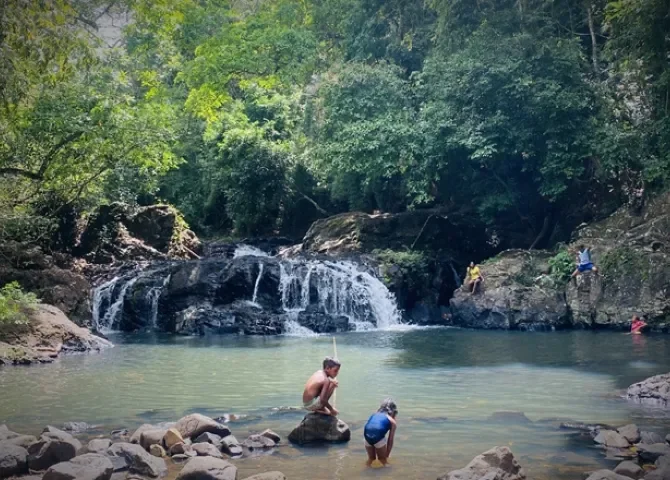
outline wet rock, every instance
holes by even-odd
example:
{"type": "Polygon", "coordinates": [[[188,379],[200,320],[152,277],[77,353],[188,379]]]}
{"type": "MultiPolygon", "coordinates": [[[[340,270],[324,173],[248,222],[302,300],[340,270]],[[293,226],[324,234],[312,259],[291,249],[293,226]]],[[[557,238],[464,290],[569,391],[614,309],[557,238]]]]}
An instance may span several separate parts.
{"type": "Polygon", "coordinates": [[[49,468],[43,477],[43,480],[110,480],[114,469],[112,463],[106,456],[100,454],[89,453],[77,457],[67,462],[63,462],[55,465],[49,468]]]}
{"type": "Polygon", "coordinates": [[[602,469],[604,470],[599,470],[591,474],[586,480],[629,480],[629,477],[623,476],[616,473],[612,471],[602,469]]]}
{"type": "Polygon", "coordinates": [[[250,435],[241,445],[251,451],[256,450],[275,448],[276,444],[273,440],[267,437],[260,435],[250,435]]]}
{"type": "Polygon", "coordinates": [[[628,425],[624,426],[617,429],[617,432],[626,439],[629,443],[633,444],[639,442],[641,438],[640,432],[637,426],[633,424],[628,425]]]}
{"type": "Polygon", "coordinates": [[[243,480],[286,480],[286,476],[282,473],[278,471],[274,471],[272,472],[268,472],[254,475],[243,480]]]}
{"type": "Polygon", "coordinates": [[[226,454],[232,457],[238,457],[243,454],[243,450],[236,437],[232,435],[227,436],[222,438],[220,446],[221,451],[226,454]]]}
{"type": "Polygon", "coordinates": [[[135,430],[135,431],[131,436],[129,442],[133,444],[139,444],[141,439],[141,436],[144,431],[154,430],[157,428],[153,425],[147,424],[143,424],[135,430]]]}
{"type": "Polygon", "coordinates": [[[533,422],[522,412],[502,411],[500,412],[495,412],[489,417],[489,421],[502,423],[521,424],[529,424],[533,422]]]}
{"type": "Polygon", "coordinates": [[[75,457],[82,448],[81,443],[71,435],[58,429],[48,426],[40,437],[40,441],[30,446],[28,450],[28,465],[31,470],[40,471],[45,470],[58,463],[66,462],[75,457]]]}
{"type": "Polygon", "coordinates": [[[111,445],[111,440],[107,439],[94,439],[88,442],[87,449],[88,453],[102,453],[106,452],[111,445]]]}
{"type": "Polygon", "coordinates": [[[563,422],[559,425],[561,429],[574,430],[585,432],[594,433],[600,430],[613,430],[614,428],[610,426],[603,424],[589,424],[578,422],[563,422]]]}
{"type": "Polygon", "coordinates": [[[71,432],[75,434],[80,433],[87,431],[91,427],[87,423],[83,422],[66,422],[63,426],[62,430],[64,431],[71,432]]]}
{"type": "Polygon", "coordinates": [[[154,444],[150,446],[149,451],[150,454],[155,457],[162,458],[166,456],[167,456],[167,454],[165,450],[161,445],[158,444],[154,444]]]}
{"type": "Polygon", "coordinates": [[[308,413],[303,419],[301,423],[290,433],[288,438],[290,442],[300,445],[312,443],[339,443],[348,442],[351,437],[351,432],[349,426],[344,422],[335,417],[316,413],[308,413]]]}
{"type": "Polygon", "coordinates": [[[641,444],[636,445],[638,450],[638,454],[641,459],[645,461],[652,462],[656,461],[659,457],[663,456],[670,455],[670,446],[664,443],[650,444],[641,444]]]}
{"type": "Polygon", "coordinates": [[[177,477],[177,480],[237,480],[237,467],[226,461],[218,458],[210,457],[197,457],[189,460],[177,477]]]}
{"type": "Polygon", "coordinates": [[[225,437],[231,434],[230,429],[226,426],[219,423],[210,418],[200,414],[190,414],[179,420],[175,426],[175,429],[185,438],[189,437],[196,438],[205,433],[212,433],[220,436],[225,437]]]}
{"type": "Polygon", "coordinates": [[[264,430],[260,435],[270,439],[276,443],[278,443],[281,441],[281,437],[276,433],[269,429],[264,430]]]}
{"type": "Polygon", "coordinates": [[[175,444],[184,443],[184,439],[176,428],[169,428],[166,432],[163,438],[162,442],[169,451],[175,444]]]}
{"type": "Polygon", "coordinates": [[[152,456],[139,445],[128,443],[118,443],[112,445],[106,453],[110,456],[121,457],[125,459],[131,473],[135,473],[148,476],[154,478],[159,478],[167,475],[167,467],[164,460],[152,456]]]}
{"type": "Polygon", "coordinates": [[[0,441],[0,479],[22,474],[28,472],[28,466],[27,461],[28,453],[25,448],[15,445],[0,441]]]}
{"type": "Polygon", "coordinates": [[[197,437],[194,441],[194,443],[209,443],[214,445],[218,445],[221,443],[222,437],[218,435],[206,432],[197,437]]]}
{"type": "Polygon", "coordinates": [[[484,479],[499,480],[524,480],[526,476],[523,468],[519,465],[511,451],[506,447],[494,447],[494,448],[474,458],[465,468],[450,472],[438,478],[438,480],[480,480],[484,479]]]}
{"type": "Polygon", "coordinates": [[[614,472],[620,475],[631,478],[637,480],[643,477],[645,472],[640,466],[636,464],[631,461],[624,461],[617,466],[614,470],[614,472]]]}
{"type": "Polygon", "coordinates": [[[216,446],[209,443],[195,443],[191,446],[192,450],[196,452],[198,456],[206,456],[218,458],[223,458],[221,453],[216,446]]]}
{"type": "Polygon", "coordinates": [[[650,377],[627,388],[627,396],[628,399],[637,403],[646,404],[656,406],[667,407],[670,400],[670,373],[650,377]]]}
{"type": "Polygon", "coordinates": [[[157,444],[161,444],[164,437],[167,431],[163,429],[152,429],[143,431],[140,436],[140,444],[145,450],[149,451],[151,445],[157,444]]]}
{"type": "Polygon", "coordinates": [[[188,445],[183,442],[175,444],[169,449],[170,455],[174,455],[185,454],[193,451],[191,445],[188,445]]]}
{"type": "Polygon", "coordinates": [[[1,442],[7,443],[22,447],[28,449],[32,444],[37,443],[37,438],[31,435],[19,435],[3,440],[0,439],[1,442]]]}
{"type": "MultiPolygon", "coordinates": [[[[126,438],[128,437],[130,433],[128,429],[116,429],[118,430],[113,430],[110,434],[111,438],[116,440],[119,439],[130,441],[130,438],[126,438]]],[[[138,437],[138,442],[130,442],[132,443],[136,443],[140,442],[138,437]]]]}
{"type": "Polygon", "coordinates": [[[19,436],[19,434],[10,430],[5,424],[0,424],[0,441],[2,441],[19,436]]]}
{"type": "Polygon", "coordinates": [[[46,426],[41,435],[41,439],[46,439],[64,441],[70,442],[74,444],[79,451],[82,447],[81,443],[72,435],[64,431],[51,426],[46,426]]]}
{"type": "Polygon", "coordinates": [[[608,447],[623,448],[627,448],[631,445],[623,436],[618,433],[614,431],[608,430],[601,430],[596,436],[594,440],[596,443],[604,445],[608,447]]]}
{"type": "MultiPolygon", "coordinates": [[[[125,472],[129,469],[129,465],[124,457],[108,456],[113,466],[114,472],[125,472]]],[[[104,453],[108,455],[108,451],[104,453]]]]}
{"type": "Polygon", "coordinates": [[[640,435],[641,436],[640,443],[650,445],[663,443],[664,440],[662,436],[654,432],[642,431],[640,435]]]}

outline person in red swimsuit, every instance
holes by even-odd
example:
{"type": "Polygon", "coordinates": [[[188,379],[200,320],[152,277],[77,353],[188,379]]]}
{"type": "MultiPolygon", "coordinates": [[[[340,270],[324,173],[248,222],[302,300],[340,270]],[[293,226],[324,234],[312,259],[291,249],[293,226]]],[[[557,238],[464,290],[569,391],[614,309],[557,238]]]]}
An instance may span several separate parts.
{"type": "Polygon", "coordinates": [[[636,315],[634,315],[632,321],[630,334],[642,334],[642,329],[648,325],[641,319],[641,318],[636,315]]]}

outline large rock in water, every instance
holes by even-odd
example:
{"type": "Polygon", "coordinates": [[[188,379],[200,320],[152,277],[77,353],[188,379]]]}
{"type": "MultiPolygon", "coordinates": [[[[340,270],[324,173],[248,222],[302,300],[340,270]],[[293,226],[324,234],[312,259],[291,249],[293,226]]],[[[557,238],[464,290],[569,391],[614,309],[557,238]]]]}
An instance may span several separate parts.
{"type": "Polygon", "coordinates": [[[127,464],[131,472],[154,478],[160,478],[167,475],[167,465],[163,459],[154,457],[144,450],[140,445],[127,443],[118,443],[112,445],[107,452],[107,456],[123,458],[127,464]]]}
{"type": "Polygon", "coordinates": [[[465,286],[457,290],[450,302],[452,313],[451,324],[458,326],[489,329],[515,329],[528,330],[562,328],[569,325],[569,316],[561,288],[547,274],[550,269],[548,262],[551,254],[541,251],[508,250],[480,266],[485,279],[476,294],[471,295],[465,286]]]}
{"type": "Polygon", "coordinates": [[[226,426],[217,422],[209,417],[199,414],[190,414],[180,419],[174,427],[180,434],[184,438],[191,438],[195,439],[204,433],[211,433],[223,437],[231,435],[230,429],[226,426]]]}
{"type": "Polygon", "coordinates": [[[518,463],[509,448],[505,447],[494,447],[494,448],[474,458],[465,468],[450,472],[438,478],[438,480],[523,480],[527,477],[524,471],[518,463]]]}
{"type": "Polygon", "coordinates": [[[112,464],[109,458],[100,454],[89,453],[76,457],[68,462],[59,463],[49,468],[43,477],[43,480],[110,480],[114,469],[112,464]]]}
{"type": "Polygon", "coordinates": [[[351,433],[349,426],[344,422],[335,417],[316,413],[308,413],[303,419],[301,423],[290,433],[288,438],[290,442],[300,445],[315,443],[341,443],[350,441],[351,433]]]}
{"type": "Polygon", "coordinates": [[[177,477],[177,480],[237,480],[237,467],[230,463],[221,459],[210,457],[196,457],[189,460],[177,477]]]}
{"type": "Polygon", "coordinates": [[[651,377],[630,386],[627,391],[627,398],[632,401],[639,403],[655,406],[668,407],[670,400],[670,373],[651,377]]]}
{"type": "Polygon", "coordinates": [[[98,351],[113,346],[110,342],[92,334],[85,328],[79,327],[69,320],[62,311],[52,305],[40,304],[29,314],[29,324],[19,327],[15,335],[2,337],[7,343],[0,342],[0,363],[27,363],[48,361],[56,357],[61,353],[98,351]]]}

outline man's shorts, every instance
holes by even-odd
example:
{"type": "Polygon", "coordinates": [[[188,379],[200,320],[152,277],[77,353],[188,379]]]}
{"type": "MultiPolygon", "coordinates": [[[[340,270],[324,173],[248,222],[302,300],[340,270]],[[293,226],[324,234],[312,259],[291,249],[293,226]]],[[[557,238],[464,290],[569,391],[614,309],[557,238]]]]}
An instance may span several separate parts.
{"type": "Polygon", "coordinates": [[[323,409],[322,408],[319,395],[309,402],[305,403],[304,402],[303,408],[308,411],[313,412],[319,410],[323,409]]]}
{"type": "Polygon", "coordinates": [[[579,272],[590,271],[593,269],[593,263],[589,263],[581,265],[578,266],[578,270],[579,272]]]}
{"type": "Polygon", "coordinates": [[[380,440],[376,442],[373,441],[376,439],[372,439],[364,436],[364,443],[366,447],[382,448],[386,446],[387,444],[387,440],[385,436],[380,440]]]}

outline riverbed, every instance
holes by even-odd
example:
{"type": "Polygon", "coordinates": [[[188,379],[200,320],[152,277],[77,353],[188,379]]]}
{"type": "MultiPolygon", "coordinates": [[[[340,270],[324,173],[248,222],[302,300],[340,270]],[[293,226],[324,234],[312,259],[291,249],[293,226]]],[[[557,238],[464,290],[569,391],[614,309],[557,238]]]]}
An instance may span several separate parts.
{"type": "MultiPolygon", "coordinates": [[[[509,446],[532,479],[578,479],[582,472],[616,465],[615,461],[605,460],[602,452],[572,432],[558,428],[562,420],[618,425],[633,422],[646,429],[670,434],[670,416],[663,410],[629,404],[620,396],[628,385],[652,375],[670,371],[670,336],[630,336],[619,333],[582,331],[545,333],[472,331],[456,329],[428,329],[404,331],[348,333],[336,336],[338,355],[343,363],[336,401],[342,417],[352,427],[352,442],[331,447],[299,448],[284,444],[271,454],[235,461],[242,477],[263,471],[280,470],[291,479],[347,479],[352,478],[431,479],[468,463],[474,456],[496,445],[509,446]],[[366,469],[362,433],[364,422],[386,396],[393,396],[399,408],[397,439],[389,469],[366,469]],[[521,412],[525,414],[501,414],[496,412],[521,412]]],[[[83,421],[97,426],[93,433],[105,434],[116,428],[135,428],[141,424],[176,420],[187,413],[198,412],[214,417],[232,413],[242,417],[229,425],[238,439],[270,427],[285,438],[302,417],[298,407],[305,380],[333,350],[333,337],[252,337],[238,336],[196,337],[112,335],[116,347],[98,354],[63,357],[52,364],[0,369],[0,421],[23,433],[37,434],[47,423],[57,426],[67,421],[83,421]]]]}

